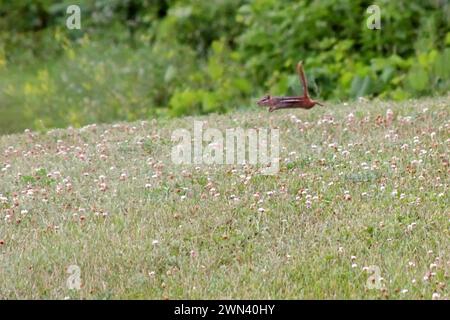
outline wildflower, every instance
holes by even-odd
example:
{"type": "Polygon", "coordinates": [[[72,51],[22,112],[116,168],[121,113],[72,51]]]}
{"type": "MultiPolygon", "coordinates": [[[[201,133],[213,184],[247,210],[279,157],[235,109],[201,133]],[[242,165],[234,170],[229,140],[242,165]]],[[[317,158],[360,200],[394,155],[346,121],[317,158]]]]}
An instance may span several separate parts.
{"type": "Polygon", "coordinates": [[[440,299],[440,294],[436,292],[435,291],[432,295],[432,300],[436,300],[440,299]]]}
{"type": "Polygon", "coordinates": [[[347,122],[350,124],[354,123],[355,117],[353,113],[351,113],[347,115],[347,122]]]}
{"type": "Polygon", "coordinates": [[[152,245],[158,245],[159,243],[159,241],[157,240],[153,240],[152,243],[152,245]]]}
{"type": "Polygon", "coordinates": [[[306,200],[305,204],[308,209],[310,209],[312,205],[312,202],[310,200],[306,200]]]}
{"type": "Polygon", "coordinates": [[[99,184],[99,187],[100,191],[105,191],[107,190],[107,186],[106,183],[103,182],[99,184]]]}
{"type": "Polygon", "coordinates": [[[407,231],[411,232],[416,226],[417,224],[414,222],[412,223],[411,224],[407,226],[407,231]]]}
{"type": "Polygon", "coordinates": [[[348,190],[344,191],[344,200],[350,201],[352,199],[351,195],[350,195],[348,190]]]}
{"type": "Polygon", "coordinates": [[[423,281],[426,282],[430,279],[431,275],[431,273],[427,272],[423,277],[423,281]]]}

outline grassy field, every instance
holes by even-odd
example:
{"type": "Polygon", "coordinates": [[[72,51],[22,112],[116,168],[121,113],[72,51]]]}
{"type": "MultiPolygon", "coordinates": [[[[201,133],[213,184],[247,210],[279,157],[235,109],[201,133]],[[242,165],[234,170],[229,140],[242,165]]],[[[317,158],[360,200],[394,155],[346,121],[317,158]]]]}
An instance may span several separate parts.
{"type": "Polygon", "coordinates": [[[0,298],[110,299],[240,298],[281,299],[325,298],[404,299],[449,299],[450,254],[449,229],[450,223],[449,190],[450,96],[397,103],[361,101],[315,108],[309,111],[297,110],[272,113],[262,110],[169,120],[157,120],[109,125],[92,125],[79,129],[52,130],[46,133],[27,132],[0,138],[0,298]],[[178,128],[192,129],[194,119],[205,121],[205,127],[279,128],[281,148],[280,173],[273,176],[262,176],[256,166],[176,166],[171,161],[171,133],[178,128]],[[67,268],[72,265],[80,267],[81,290],[69,290],[67,268]],[[379,275],[371,275],[371,270],[379,270],[379,275]],[[373,289],[372,277],[377,285],[373,289]]]}

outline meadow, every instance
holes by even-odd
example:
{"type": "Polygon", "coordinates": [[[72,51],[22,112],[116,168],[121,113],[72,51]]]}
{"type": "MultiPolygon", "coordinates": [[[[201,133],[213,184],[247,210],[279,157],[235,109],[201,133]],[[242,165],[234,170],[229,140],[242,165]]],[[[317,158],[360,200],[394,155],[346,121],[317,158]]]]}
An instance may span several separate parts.
{"type": "Polygon", "coordinates": [[[223,115],[215,114],[171,119],[163,118],[129,123],[93,124],[79,128],[56,129],[40,132],[26,129],[24,133],[0,136],[0,298],[105,299],[208,299],[231,298],[238,299],[449,299],[450,254],[449,237],[450,218],[449,193],[450,95],[440,97],[394,102],[360,99],[354,102],[330,104],[307,111],[299,110],[270,113],[256,107],[223,115]],[[280,128],[280,172],[272,176],[262,175],[256,165],[173,165],[170,156],[172,147],[171,134],[177,128],[191,129],[194,120],[203,121],[206,128],[280,128]],[[69,266],[76,266],[80,269],[81,288],[68,289],[69,266]]]}

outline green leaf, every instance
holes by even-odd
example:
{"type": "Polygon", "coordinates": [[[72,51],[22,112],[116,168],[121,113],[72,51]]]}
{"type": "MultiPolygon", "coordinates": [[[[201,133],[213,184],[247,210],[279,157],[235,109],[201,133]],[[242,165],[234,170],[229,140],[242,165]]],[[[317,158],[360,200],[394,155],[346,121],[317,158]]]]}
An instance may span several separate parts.
{"type": "Polygon", "coordinates": [[[416,66],[412,68],[408,74],[407,78],[407,82],[412,89],[417,92],[421,92],[427,89],[429,85],[429,79],[428,75],[426,71],[423,66],[417,65],[416,66]]]}
{"type": "Polygon", "coordinates": [[[370,76],[366,76],[362,77],[358,76],[355,76],[352,82],[350,93],[351,97],[354,98],[362,97],[368,94],[369,94],[371,87],[371,80],[370,76]]]}

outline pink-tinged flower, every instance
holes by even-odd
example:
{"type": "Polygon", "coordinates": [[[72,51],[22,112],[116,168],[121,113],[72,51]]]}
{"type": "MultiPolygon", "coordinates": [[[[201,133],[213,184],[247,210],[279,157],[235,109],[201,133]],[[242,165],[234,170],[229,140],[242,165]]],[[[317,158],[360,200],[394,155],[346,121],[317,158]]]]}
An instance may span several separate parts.
{"type": "Polygon", "coordinates": [[[145,184],[145,187],[146,189],[150,189],[152,185],[150,183],[146,183],[148,184],[145,184]]]}
{"type": "Polygon", "coordinates": [[[344,191],[344,200],[350,201],[352,198],[350,194],[349,195],[349,191],[344,191]]]}
{"type": "Polygon", "coordinates": [[[125,173],[123,173],[121,174],[119,179],[122,181],[126,180],[127,178],[127,174],[125,173]]]}
{"type": "Polygon", "coordinates": [[[310,200],[306,200],[305,202],[306,208],[310,209],[312,206],[312,202],[310,200]]]}
{"type": "Polygon", "coordinates": [[[265,209],[263,208],[258,208],[258,212],[263,213],[265,212],[265,209]]]}
{"type": "Polygon", "coordinates": [[[196,251],[192,250],[190,251],[190,255],[192,258],[196,258],[198,255],[196,251]]]}

